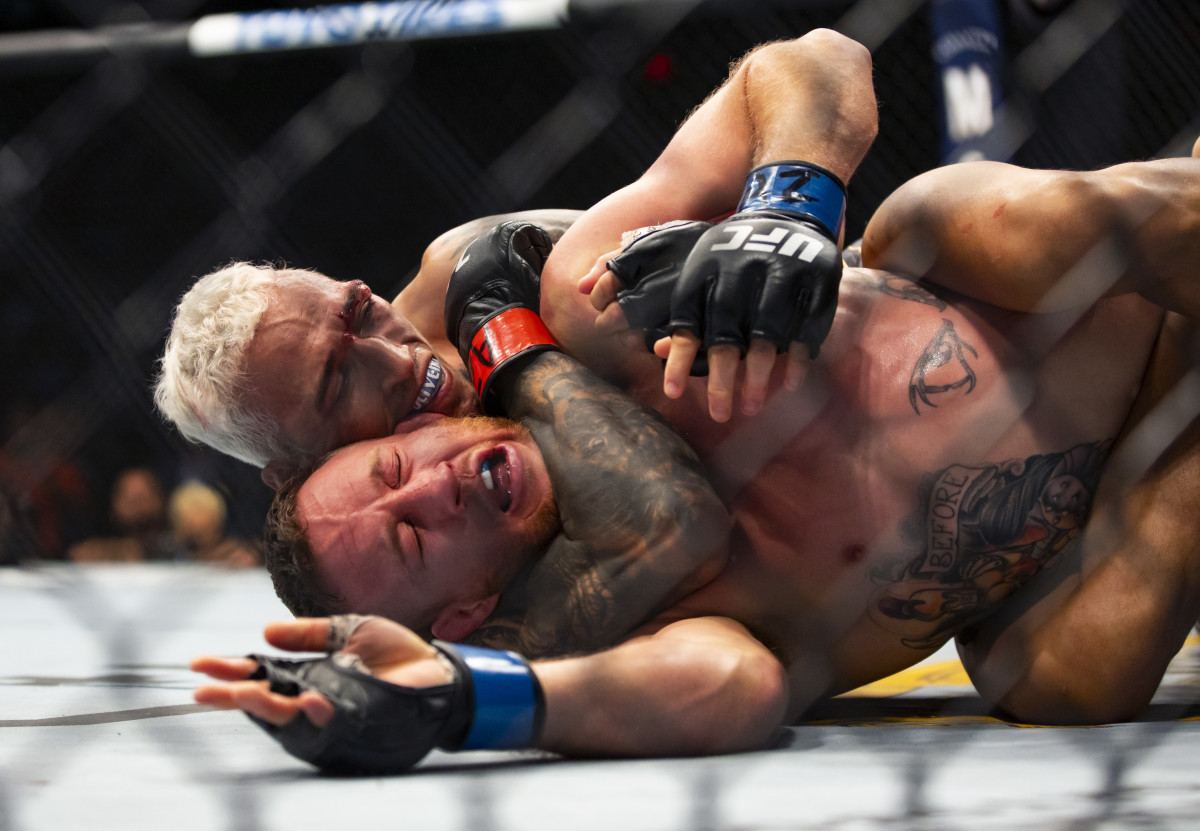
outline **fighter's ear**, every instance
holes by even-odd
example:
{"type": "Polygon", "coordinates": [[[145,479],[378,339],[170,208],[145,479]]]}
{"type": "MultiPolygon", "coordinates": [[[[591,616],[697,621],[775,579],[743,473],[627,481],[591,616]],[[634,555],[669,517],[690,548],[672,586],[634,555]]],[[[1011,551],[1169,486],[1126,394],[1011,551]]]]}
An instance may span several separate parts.
{"type": "Polygon", "coordinates": [[[494,594],[486,598],[472,602],[464,601],[452,604],[441,612],[430,628],[435,638],[450,642],[459,642],[477,629],[496,607],[500,594],[494,594]]]}
{"type": "Polygon", "coordinates": [[[276,491],[284,484],[293,471],[293,468],[273,459],[263,468],[260,475],[264,483],[276,491]]]}

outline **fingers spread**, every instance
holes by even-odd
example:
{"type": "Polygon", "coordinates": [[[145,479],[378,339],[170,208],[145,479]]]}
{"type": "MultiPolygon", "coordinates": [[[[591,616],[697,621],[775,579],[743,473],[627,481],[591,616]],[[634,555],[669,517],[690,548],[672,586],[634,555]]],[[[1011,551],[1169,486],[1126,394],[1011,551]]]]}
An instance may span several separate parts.
{"type": "Polygon", "coordinates": [[[710,414],[714,421],[721,422],[728,421],[731,416],[735,383],[741,351],[734,345],[719,345],[710,348],[707,354],[709,367],[708,388],[708,402],[710,414]]]}
{"type": "Polygon", "coordinates": [[[664,393],[671,398],[677,398],[682,395],[693,363],[701,345],[701,341],[697,336],[686,330],[677,330],[671,337],[669,354],[666,359],[664,374],[664,393]]]}
{"type": "Polygon", "coordinates": [[[264,682],[238,682],[228,686],[232,700],[236,706],[245,712],[277,726],[282,726],[297,716],[301,711],[299,698],[270,692],[264,682]]]}
{"type": "Polygon", "coordinates": [[[222,709],[239,709],[233,699],[230,687],[223,685],[203,685],[193,690],[193,698],[197,703],[222,709]]]}
{"type": "Polygon", "coordinates": [[[609,334],[629,330],[629,325],[623,309],[619,303],[613,303],[602,309],[595,321],[595,327],[600,334],[609,334]]]}
{"type": "Polygon", "coordinates": [[[766,398],[769,379],[777,356],[777,351],[774,345],[767,340],[756,339],[752,341],[746,356],[746,374],[743,382],[742,403],[742,412],[747,415],[754,415],[761,411],[766,398]]]}
{"type": "Polygon", "coordinates": [[[266,641],[277,648],[295,651],[325,652],[329,630],[329,622],[327,618],[298,618],[294,620],[272,622],[265,627],[264,634],[266,641]]]}
{"type": "Polygon", "coordinates": [[[790,390],[799,390],[807,375],[810,363],[808,348],[804,343],[796,341],[791,343],[788,352],[788,360],[784,380],[785,387],[790,390]]]}
{"type": "Polygon", "coordinates": [[[579,281],[578,286],[581,292],[589,295],[589,300],[591,304],[597,311],[601,311],[616,300],[617,294],[621,287],[620,282],[614,274],[608,269],[608,261],[620,253],[620,249],[606,253],[601,256],[592,267],[591,271],[579,281]]]}
{"type": "Polygon", "coordinates": [[[398,664],[407,664],[425,659],[435,660],[436,650],[422,638],[407,628],[387,619],[374,617],[358,627],[345,647],[345,651],[358,655],[374,674],[398,664]]]}
{"type": "Polygon", "coordinates": [[[228,658],[213,656],[198,656],[191,661],[190,667],[192,671],[206,674],[219,680],[228,681],[244,680],[257,668],[257,664],[254,660],[246,658],[228,658]]]}
{"type": "Polygon", "coordinates": [[[322,695],[314,691],[304,691],[297,699],[300,709],[310,721],[318,728],[324,727],[332,720],[335,713],[335,709],[332,703],[322,695]]]}

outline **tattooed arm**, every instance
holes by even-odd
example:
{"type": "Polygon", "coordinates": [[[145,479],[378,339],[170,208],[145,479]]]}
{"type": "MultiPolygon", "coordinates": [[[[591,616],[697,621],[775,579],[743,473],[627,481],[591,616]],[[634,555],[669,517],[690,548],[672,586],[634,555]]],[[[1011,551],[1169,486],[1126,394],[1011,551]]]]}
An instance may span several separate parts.
{"type": "Polygon", "coordinates": [[[496,612],[470,640],[494,648],[513,648],[532,658],[610,646],[662,610],[716,576],[728,555],[729,517],[690,447],[660,418],[561,353],[551,352],[537,354],[505,393],[505,410],[530,429],[542,452],[554,486],[563,528],[521,585],[505,593],[496,612]]]}

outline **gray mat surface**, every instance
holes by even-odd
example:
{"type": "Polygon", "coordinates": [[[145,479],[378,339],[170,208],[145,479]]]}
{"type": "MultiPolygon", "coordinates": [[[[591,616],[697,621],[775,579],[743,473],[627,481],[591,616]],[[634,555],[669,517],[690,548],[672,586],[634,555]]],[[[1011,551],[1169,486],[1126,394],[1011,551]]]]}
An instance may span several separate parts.
{"type": "Polygon", "coordinates": [[[236,654],[262,650],[261,624],[287,615],[262,572],[230,573],[190,566],[111,566],[0,571],[0,764],[0,831],[66,831],[70,829],[328,829],[332,828],[616,830],[787,829],[1200,828],[1200,646],[1190,645],[1179,655],[1146,721],[1087,729],[1022,728],[994,720],[962,680],[951,653],[944,651],[916,670],[822,707],[808,724],[782,731],[775,749],[707,759],[576,761],[535,753],[434,754],[407,776],[354,779],[326,778],[286,755],[239,714],[210,711],[192,704],[188,658],[200,652],[236,654]]]}

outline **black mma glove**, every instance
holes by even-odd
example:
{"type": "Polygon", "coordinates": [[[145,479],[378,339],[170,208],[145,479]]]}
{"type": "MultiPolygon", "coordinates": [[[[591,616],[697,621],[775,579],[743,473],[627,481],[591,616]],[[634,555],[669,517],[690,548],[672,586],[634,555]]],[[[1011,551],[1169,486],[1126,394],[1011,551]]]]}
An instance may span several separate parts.
{"type": "Polygon", "coordinates": [[[685,262],[673,294],[669,330],[687,329],[702,338],[704,350],[719,344],[736,344],[744,355],[751,339],[760,338],[772,342],[780,353],[793,341],[804,342],[814,359],[831,326],[837,302],[842,267],[837,244],[844,222],[846,190],[834,174],[807,162],[776,162],[753,169],[735,214],[712,227],[700,237],[685,262]]]}
{"type": "Polygon", "coordinates": [[[495,415],[504,414],[496,386],[504,375],[503,369],[519,357],[558,347],[538,315],[540,307],[540,274],[553,245],[544,228],[526,222],[510,221],[501,224],[476,239],[467,247],[455,268],[447,289],[444,312],[447,337],[456,347],[471,377],[485,412],[495,415]]]}
{"type": "Polygon", "coordinates": [[[293,660],[251,655],[260,664],[250,679],[267,679],[272,692],[295,696],[306,690],[316,690],[330,700],[336,710],[332,722],[318,729],[301,713],[282,727],[248,716],[293,755],[320,768],[339,773],[383,774],[404,771],[419,762],[430,750],[519,749],[534,746],[540,735],[545,710],[540,684],[525,660],[515,653],[433,641],[433,645],[454,665],[456,676],[451,683],[425,688],[410,688],[389,683],[356,668],[357,658],[343,651],[321,659],[293,660]]]}
{"type": "MultiPolygon", "coordinates": [[[[703,221],[685,221],[681,220],[644,231],[607,263],[608,270],[618,279],[622,287],[617,293],[618,302],[630,327],[642,329],[647,349],[652,352],[655,341],[670,335],[671,297],[685,260],[697,241],[714,223],[703,221]]],[[[699,367],[707,365],[703,354],[698,354],[693,369],[693,373],[700,373],[699,367]]]]}

